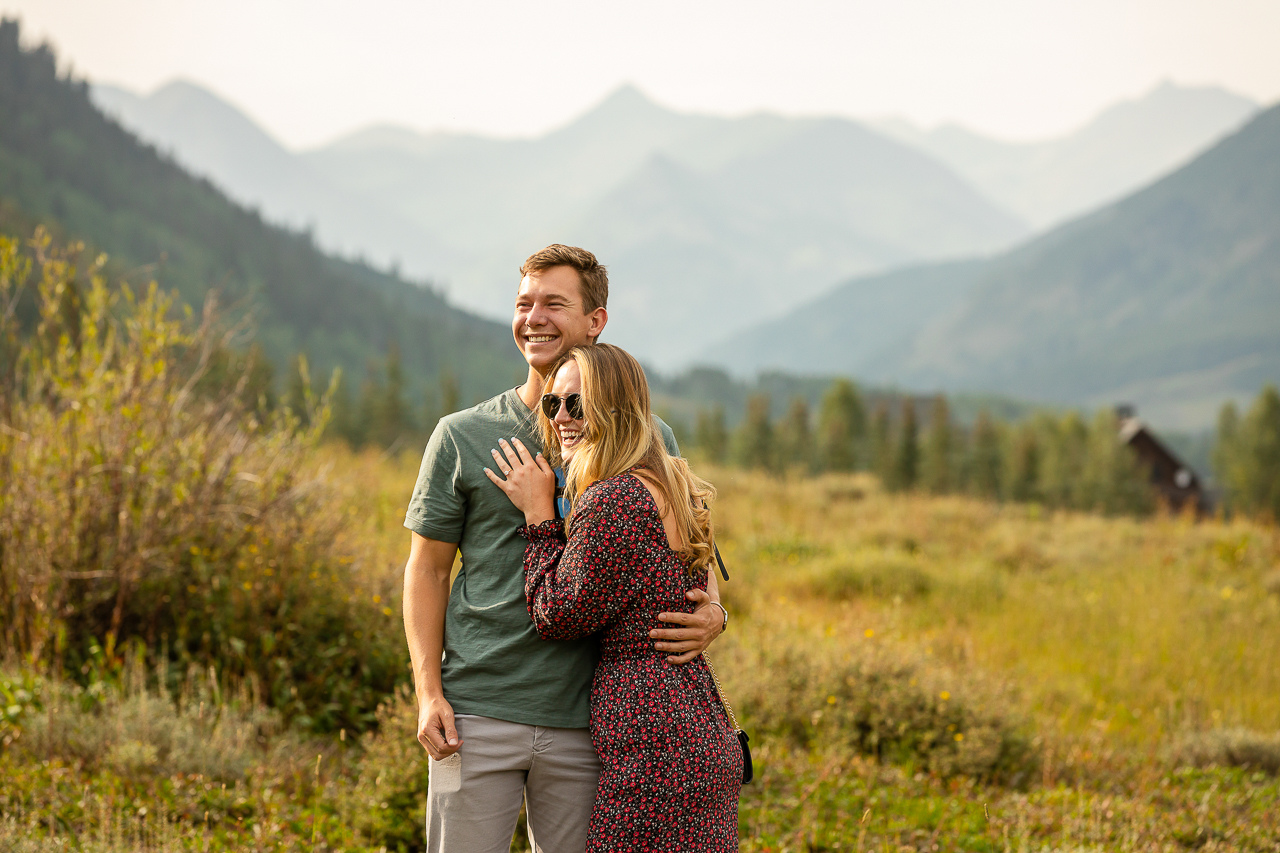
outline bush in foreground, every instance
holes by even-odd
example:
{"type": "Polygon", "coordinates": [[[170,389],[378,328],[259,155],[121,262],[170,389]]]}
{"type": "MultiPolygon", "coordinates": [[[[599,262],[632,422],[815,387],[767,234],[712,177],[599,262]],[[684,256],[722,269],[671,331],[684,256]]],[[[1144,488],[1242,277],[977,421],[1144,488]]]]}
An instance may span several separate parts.
{"type": "Polygon", "coordinates": [[[1003,687],[983,681],[971,673],[962,681],[907,650],[872,635],[856,638],[818,638],[796,627],[764,627],[750,639],[726,650],[731,697],[736,701],[750,733],[786,739],[799,746],[843,747],[890,762],[907,764],[941,777],[961,775],[1018,786],[1026,783],[1039,763],[1027,722],[1008,709],[1015,706],[1003,687]]]}
{"type": "Polygon", "coordinates": [[[18,657],[90,683],[119,677],[127,648],[138,644],[182,674],[191,666],[212,667],[229,679],[251,681],[289,719],[323,730],[370,726],[376,705],[406,676],[399,623],[380,596],[361,593],[335,543],[343,520],[314,451],[326,418],[322,401],[309,400],[308,430],[286,409],[263,421],[243,392],[253,368],[211,384],[209,367],[232,342],[209,305],[198,323],[152,285],[144,295],[108,287],[101,274],[102,259],[78,267],[77,247],[60,253],[39,233],[26,252],[16,240],[0,238],[0,476],[0,656],[18,657]],[[28,333],[16,325],[23,290],[34,291],[38,319],[28,333]]]}

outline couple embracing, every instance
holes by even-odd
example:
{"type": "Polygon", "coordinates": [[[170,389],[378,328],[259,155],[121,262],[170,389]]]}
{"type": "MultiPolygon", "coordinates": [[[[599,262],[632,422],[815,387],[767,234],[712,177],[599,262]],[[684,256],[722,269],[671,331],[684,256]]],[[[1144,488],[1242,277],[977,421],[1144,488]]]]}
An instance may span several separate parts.
{"type": "Polygon", "coordinates": [[[710,502],[714,491],[681,460],[671,429],[650,413],[649,391],[641,366],[621,348],[596,342],[607,321],[608,274],[589,251],[555,244],[531,256],[522,267],[512,333],[530,369],[525,384],[442,420],[429,440],[406,518],[413,542],[405,573],[404,614],[419,710],[418,738],[431,757],[426,826],[428,851],[495,853],[508,850],[522,801],[526,809],[531,848],[542,853],[589,851],[736,851],[737,807],[743,755],[701,654],[728,623],[715,580],[710,502]],[[563,499],[556,496],[557,471],[564,481],[563,499]],[[449,585],[457,554],[462,565],[449,585]]]}

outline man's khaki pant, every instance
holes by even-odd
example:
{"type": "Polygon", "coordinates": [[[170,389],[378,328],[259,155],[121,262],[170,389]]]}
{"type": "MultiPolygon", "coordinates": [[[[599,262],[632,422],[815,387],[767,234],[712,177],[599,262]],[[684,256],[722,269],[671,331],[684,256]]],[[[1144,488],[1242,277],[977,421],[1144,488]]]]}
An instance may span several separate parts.
{"type": "Polygon", "coordinates": [[[454,721],[463,744],[459,752],[441,761],[430,760],[430,777],[426,816],[427,853],[508,853],[523,799],[525,803],[530,846],[535,853],[574,853],[583,852],[600,769],[587,729],[546,728],[513,723],[475,715],[457,715],[454,721]]]}

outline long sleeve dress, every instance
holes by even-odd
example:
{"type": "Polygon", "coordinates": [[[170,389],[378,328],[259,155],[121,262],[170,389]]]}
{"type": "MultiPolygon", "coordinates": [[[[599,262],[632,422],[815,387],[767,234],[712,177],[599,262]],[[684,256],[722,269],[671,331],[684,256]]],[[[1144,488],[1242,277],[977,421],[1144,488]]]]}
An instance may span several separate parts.
{"type": "Polygon", "coordinates": [[[706,575],[692,576],[684,560],[669,548],[658,508],[644,483],[627,473],[593,484],[580,496],[566,543],[559,520],[521,529],[529,544],[525,554],[526,590],[530,615],[544,640],[571,639],[600,632],[601,656],[592,684],[590,733],[602,764],[585,851],[680,851],[737,851],[737,809],[742,770],[742,752],[727,720],[703,658],[672,666],[654,647],[647,631],[663,626],[656,618],[659,612],[689,612],[692,606],[684,594],[694,588],[706,589],[706,575]]]}

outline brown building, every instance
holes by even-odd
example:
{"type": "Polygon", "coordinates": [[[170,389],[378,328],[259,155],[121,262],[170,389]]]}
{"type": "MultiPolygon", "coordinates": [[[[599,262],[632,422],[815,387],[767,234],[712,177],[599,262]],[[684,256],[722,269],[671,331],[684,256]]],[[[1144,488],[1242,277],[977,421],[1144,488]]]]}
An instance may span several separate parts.
{"type": "Polygon", "coordinates": [[[1196,473],[1163,444],[1157,438],[1147,425],[1140,420],[1131,406],[1117,406],[1116,411],[1119,423],[1119,440],[1132,449],[1149,472],[1151,486],[1165,503],[1173,510],[1180,511],[1189,505],[1194,506],[1199,513],[1206,513],[1212,508],[1208,497],[1196,473]]]}

